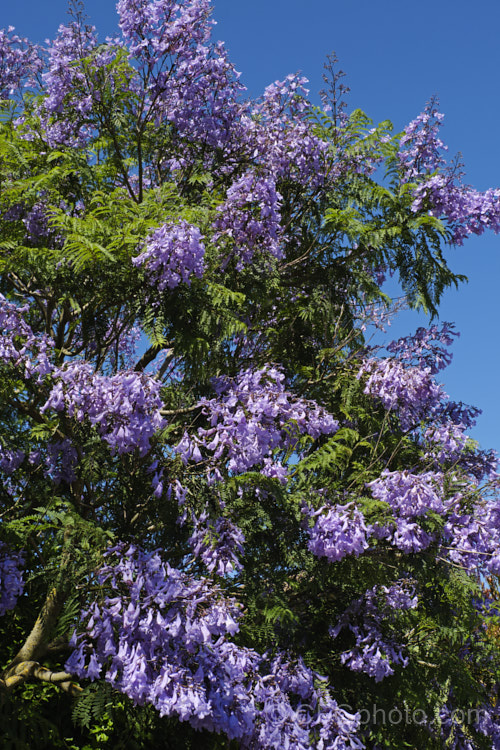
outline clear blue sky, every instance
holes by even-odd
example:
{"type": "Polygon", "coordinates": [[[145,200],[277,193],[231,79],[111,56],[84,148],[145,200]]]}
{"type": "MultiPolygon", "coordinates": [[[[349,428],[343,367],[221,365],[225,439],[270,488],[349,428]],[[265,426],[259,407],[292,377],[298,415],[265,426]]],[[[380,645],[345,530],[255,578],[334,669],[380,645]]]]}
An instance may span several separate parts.
{"type": "MultiPolygon", "coordinates": [[[[351,108],[361,108],[376,121],[390,119],[398,130],[415,117],[432,95],[437,94],[446,117],[442,137],[449,146],[449,156],[462,152],[467,182],[479,190],[500,186],[499,90],[500,52],[500,3],[496,0],[477,0],[470,2],[451,0],[420,0],[419,4],[395,0],[308,0],[214,0],[215,38],[223,40],[251,95],[258,96],[267,84],[299,70],[309,78],[313,99],[322,86],[322,70],[326,55],[334,49],[347,76],[351,108]]],[[[456,323],[462,337],[453,345],[454,361],[441,376],[450,397],[479,406],[484,411],[473,434],[484,447],[495,447],[500,454],[499,344],[500,290],[500,236],[489,234],[469,240],[461,249],[451,251],[451,268],[468,276],[469,284],[446,294],[439,317],[456,323]]],[[[39,41],[53,36],[59,23],[66,21],[66,0],[19,0],[1,5],[0,28],[14,24],[18,33],[39,41]]],[[[86,0],[87,13],[103,38],[117,29],[114,0],[86,0]]],[[[424,321],[409,313],[389,331],[391,338],[411,332],[424,321]]]]}

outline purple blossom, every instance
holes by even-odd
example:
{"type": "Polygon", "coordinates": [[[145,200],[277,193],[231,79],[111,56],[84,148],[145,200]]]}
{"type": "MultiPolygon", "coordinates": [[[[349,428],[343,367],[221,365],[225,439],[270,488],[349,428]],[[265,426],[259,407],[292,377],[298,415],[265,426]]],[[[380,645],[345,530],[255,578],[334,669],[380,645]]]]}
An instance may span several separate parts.
{"type": "Polygon", "coordinates": [[[460,402],[449,401],[444,404],[440,418],[444,424],[450,422],[457,425],[464,426],[465,430],[475,426],[478,414],[481,414],[481,410],[476,407],[470,406],[460,402]]]}
{"type": "Polygon", "coordinates": [[[388,540],[397,548],[407,554],[419,552],[427,548],[434,540],[434,536],[428,533],[420,526],[416,522],[411,522],[405,519],[397,519],[396,526],[387,536],[388,540]]]}
{"type": "Polygon", "coordinates": [[[438,134],[444,116],[437,111],[434,101],[425,107],[425,111],[406,128],[400,142],[400,149],[398,155],[402,183],[415,183],[412,192],[413,201],[411,209],[414,213],[427,212],[432,216],[446,220],[451,229],[453,243],[460,245],[469,234],[482,234],[487,227],[498,233],[500,229],[500,190],[476,191],[461,183],[461,173],[451,166],[447,167],[443,154],[446,149],[438,134]]]}
{"type": "Polygon", "coordinates": [[[163,292],[165,288],[173,289],[181,283],[190,284],[193,275],[199,278],[204,274],[204,257],[205,249],[199,229],[182,219],[178,224],[166,224],[155,230],[146,242],[146,249],[131,262],[136,266],[145,265],[147,278],[150,285],[163,292]]]}
{"type": "Polygon", "coordinates": [[[464,508],[461,504],[461,495],[457,495],[454,503],[451,507],[443,529],[443,551],[454,563],[462,566],[467,570],[472,572],[485,571],[497,576],[500,572],[500,502],[497,497],[481,499],[470,508],[464,508]]]}
{"type": "Polygon", "coordinates": [[[209,0],[193,0],[185,3],[172,0],[156,0],[152,3],[147,0],[119,0],[117,7],[120,29],[130,52],[144,69],[150,70],[166,55],[188,56],[194,47],[208,41],[211,23],[209,20],[210,6],[209,0]]]}
{"type": "Polygon", "coordinates": [[[20,307],[9,301],[0,293],[0,363],[9,364],[22,368],[24,377],[28,379],[36,375],[37,382],[41,382],[45,375],[49,374],[53,369],[48,353],[53,347],[53,341],[45,334],[34,334],[31,327],[24,318],[29,309],[28,305],[20,307]]]}
{"type": "Polygon", "coordinates": [[[23,223],[25,224],[27,238],[31,241],[37,242],[42,238],[46,238],[49,232],[48,219],[45,205],[41,202],[37,202],[30,210],[23,219],[23,223]]]}
{"type": "Polygon", "coordinates": [[[408,471],[392,471],[384,470],[379,478],[367,484],[374,498],[388,504],[393,512],[400,518],[412,519],[424,515],[430,510],[440,514],[444,509],[442,495],[443,475],[431,471],[421,474],[414,474],[408,471]]]}
{"type": "Polygon", "coordinates": [[[54,147],[62,144],[80,147],[86,143],[92,130],[89,121],[95,94],[91,76],[87,74],[83,61],[97,48],[97,38],[94,27],[84,25],[79,22],[74,22],[66,26],[60,24],[57,37],[53,40],[48,49],[48,70],[42,75],[45,96],[39,106],[39,113],[49,144],[54,147]]]}
{"type": "Polygon", "coordinates": [[[41,411],[43,413],[49,409],[64,411],[71,417],[80,422],[88,419],[114,451],[120,454],[137,450],[144,456],[150,449],[150,441],[156,431],[162,428],[165,422],[160,413],[162,403],[159,393],[161,385],[158,381],[144,373],[125,371],[109,377],[94,373],[91,365],[83,361],[75,361],[54,370],[53,377],[58,379],[41,411]]]}
{"type": "Polygon", "coordinates": [[[387,348],[395,358],[379,359],[372,357],[365,360],[358,373],[358,378],[366,378],[364,392],[381,401],[384,407],[399,417],[402,429],[412,431],[422,447],[424,459],[428,465],[430,460],[438,469],[453,463],[462,467],[476,478],[492,473],[493,457],[473,450],[466,431],[475,424],[479,409],[450,401],[442,386],[433,379],[433,375],[448,365],[452,358],[444,348],[451,344],[455,333],[450,325],[445,323],[442,327],[419,328],[414,336],[406,337],[390,343],[387,348]]]}
{"type": "MultiPolygon", "coordinates": [[[[449,702],[440,708],[439,715],[440,732],[441,738],[445,745],[453,750],[475,750],[477,745],[472,738],[469,728],[464,727],[464,711],[457,709],[449,702]]],[[[474,722],[474,728],[489,729],[481,733],[494,736],[498,731],[493,722],[488,721],[489,716],[493,716],[496,712],[491,709],[485,713],[482,721],[474,722]]],[[[482,709],[472,709],[471,714],[481,717],[482,709]]],[[[491,747],[496,750],[497,745],[493,744],[491,747]]]]}
{"type": "Polygon", "coordinates": [[[442,153],[448,149],[438,136],[444,115],[437,110],[434,102],[429,102],[421,114],[406,127],[400,140],[398,158],[402,173],[402,182],[415,181],[422,173],[431,174],[437,169],[446,164],[442,153]]]}
{"type": "Polygon", "coordinates": [[[323,434],[333,434],[338,428],[338,422],[327,412],[313,402],[297,398],[285,390],[283,374],[276,368],[268,365],[259,370],[248,369],[240,373],[236,379],[220,379],[214,384],[219,398],[200,400],[210,425],[208,428],[199,428],[195,437],[186,433],[175,449],[185,462],[203,460],[202,449],[208,454],[210,463],[224,463],[230,473],[240,473],[262,464],[262,473],[286,481],[286,469],[281,462],[279,453],[297,448],[300,435],[309,435],[314,439],[323,434]]]}
{"type": "Polygon", "coordinates": [[[364,393],[380,400],[386,410],[395,412],[399,417],[403,431],[417,426],[423,416],[427,417],[438,409],[442,400],[447,397],[442,387],[434,381],[429,368],[406,366],[394,359],[388,358],[384,359],[368,358],[363,364],[358,373],[358,378],[365,378],[364,393]]]}
{"type": "Polygon", "coordinates": [[[328,172],[327,159],[329,144],[315,134],[312,118],[312,107],[307,98],[308,90],[304,87],[308,79],[295,75],[289,75],[282,81],[276,81],[266,88],[264,95],[252,109],[252,133],[259,164],[264,165],[268,173],[279,179],[295,179],[300,183],[314,187],[324,184],[328,172]]]}
{"type": "Polygon", "coordinates": [[[212,522],[205,510],[198,519],[194,518],[194,530],[190,537],[189,542],[193,551],[194,555],[201,558],[209,571],[220,576],[224,576],[242,568],[239,557],[243,552],[244,534],[229,518],[221,517],[212,522]]]}
{"type": "Polygon", "coordinates": [[[336,638],[342,629],[347,628],[352,632],[355,638],[355,646],[341,654],[341,662],[353,671],[363,672],[374,678],[378,682],[394,673],[394,667],[398,665],[406,667],[409,660],[403,656],[403,647],[399,645],[390,637],[383,634],[382,627],[392,619],[394,610],[403,611],[416,608],[418,601],[406,581],[399,581],[388,587],[374,587],[366,592],[362,597],[352,603],[339,619],[335,627],[330,630],[331,637],[336,638]]]}
{"type": "Polygon", "coordinates": [[[0,29],[0,99],[6,99],[14,95],[23,85],[34,85],[36,76],[41,68],[41,63],[36,46],[32,44],[26,39],[13,34],[15,28],[11,26],[6,29],[0,29]]]}
{"type": "Polygon", "coordinates": [[[341,654],[341,662],[351,670],[365,673],[379,682],[386,677],[394,674],[394,665],[407,666],[407,660],[403,658],[401,649],[387,642],[377,630],[359,628],[354,625],[351,629],[355,636],[356,643],[354,648],[341,654]]]}
{"type": "Polygon", "coordinates": [[[150,703],[164,716],[175,716],[197,728],[226,734],[229,739],[237,739],[241,747],[277,748],[292,747],[303,750],[312,747],[356,750],[365,747],[356,735],[359,728],[359,716],[346,713],[330,695],[326,685],[315,686],[316,675],[300,661],[292,661],[281,653],[273,660],[270,671],[266,667],[267,659],[251,649],[235,645],[230,639],[237,631],[241,611],[233,600],[225,598],[220,589],[207,579],[196,579],[164,563],[158,553],[145,553],[133,547],[120,545],[108,553],[108,561],[98,575],[101,586],[111,586],[113,595],[91,606],[83,615],[83,632],[71,640],[75,649],[66,664],[66,669],[80,678],[93,679],[100,675],[138,704],[150,703]]]}
{"type": "MultiPolygon", "coordinates": [[[[442,554],[453,562],[471,572],[484,571],[497,575],[500,571],[500,503],[496,497],[478,500],[471,505],[470,498],[459,491],[453,492],[453,484],[449,488],[447,497],[444,491],[444,474],[437,472],[415,474],[405,471],[390,472],[385,470],[379,478],[367,484],[374,498],[388,504],[393,518],[387,525],[374,525],[372,531],[373,537],[387,540],[406,554],[420,551],[428,547],[431,542],[436,541],[436,535],[427,533],[415,520],[426,515],[429,510],[443,517],[444,524],[439,540],[442,546],[442,554]]],[[[472,483],[469,477],[466,482],[472,483]]]]}
{"type": "Polygon", "coordinates": [[[468,450],[460,456],[458,463],[467,473],[471,479],[473,484],[478,485],[482,481],[486,479],[494,488],[498,488],[498,470],[499,466],[497,453],[493,450],[478,450],[474,451],[470,450],[470,446],[467,446],[468,450]]]}
{"type": "MultiPolygon", "coordinates": [[[[225,51],[219,46],[212,52],[212,58],[204,51],[179,70],[191,70],[178,102],[174,105],[175,98],[171,96],[170,109],[176,114],[168,115],[182,134],[193,143],[214,145],[225,155],[221,165],[209,164],[203,148],[204,165],[208,168],[215,166],[216,172],[232,176],[238,174],[241,163],[249,163],[253,167],[251,174],[258,174],[263,186],[261,190],[274,191],[276,179],[293,179],[305,185],[316,186],[324,183],[328,172],[328,143],[315,134],[311,117],[313,110],[307,99],[306,79],[291,75],[283,81],[277,81],[266,89],[263,97],[253,106],[239,100],[243,88],[237,81],[238,76],[227,61],[225,51]],[[193,80],[198,82],[199,90],[192,96],[193,80]],[[269,187],[264,187],[267,180],[269,187]]],[[[172,168],[183,169],[191,164],[192,156],[189,152],[170,161],[172,168]]],[[[238,181],[247,179],[244,175],[232,179],[241,195],[243,190],[238,181]]],[[[272,252],[276,253],[274,238],[264,236],[266,244],[271,244],[272,252]]],[[[257,226],[251,230],[254,235],[261,229],[257,226]]],[[[228,195],[227,202],[235,199],[228,195]]]]}
{"type": "MultiPolygon", "coordinates": [[[[245,137],[245,130],[240,117],[245,108],[239,101],[239,96],[246,88],[239,83],[239,75],[229,60],[223,44],[219,42],[213,45],[199,45],[188,58],[178,61],[174,76],[169,79],[161,93],[158,120],[162,113],[172,122],[180,136],[195,146],[199,144],[204,152],[207,145],[215,149],[220,149],[226,157],[223,171],[230,171],[234,157],[232,153],[239,145],[238,140],[245,137]]],[[[210,167],[210,157],[205,156],[203,163],[204,167],[210,167]]]]}
{"type": "MultiPolygon", "coordinates": [[[[48,68],[43,77],[45,96],[38,109],[49,145],[82,145],[102,129],[102,102],[118,85],[127,96],[126,110],[135,116],[141,129],[149,122],[160,128],[166,122],[171,124],[175,153],[165,153],[161,160],[161,171],[189,173],[194,166],[229,176],[239,189],[239,196],[227,196],[231,210],[241,208],[244,188],[240,186],[240,165],[245,162],[259,177],[252,191],[263,206],[277,212],[278,200],[275,183],[277,179],[293,179],[312,187],[325,183],[329,170],[329,144],[316,134],[304,79],[290,76],[269,86],[261,100],[254,106],[240,99],[244,89],[222,43],[211,43],[210,1],[175,2],[171,0],[120,0],[117,6],[122,37],[98,46],[94,28],[77,21],[61,28],[48,49],[48,68]],[[128,52],[130,65],[126,73],[115,74],[115,61],[123,59],[123,51],[128,52]]],[[[258,240],[274,255],[281,253],[271,218],[263,214],[243,229],[253,246],[245,246],[245,253],[252,255],[258,240]]],[[[142,186],[135,174],[121,175],[128,189],[140,191],[149,178],[154,185],[158,174],[151,172],[149,176],[142,175],[142,186]]]]}
{"type": "Polygon", "coordinates": [[[413,582],[410,580],[401,579],[389,586],[381,586],[379,590],[385,600],[385,603],[390,609],[404,611],[411,609],[415,609],[418,605],[418,599],[413,582]]]}
{"type": "Polygon", "coordinates": [[[337,561],[352,553],[357,557],[368,548],[368,540],[372,532],[370,527],[366,525],[363,514],[351,502],[344,505],[325,506],[316,511],[304,510],[308,516],[315,519],[314,527],[308,529],[309,537],[308,547],[318,557],[325,556],[332,562],[337,561]]]}
{"type": "Polygon", "coordinates": [[[456,463],[462,458],[466,446],[468,442],[468,438],[464,431],[466,426],[460,424],[453,424],[451,421],[444,424],[440,425],[433,425],[424,431],[424,439],[426,447],[426,457],[433,457],[437,464],[442,466],[446,462],[456,463]]]}
{"type": "MultiPolygon", "coordinates": [[[[144,100],[143,110],[147,118],[159,124],[166,119],[174,125],[177,135],[188,142],[199,143],[224,150],[229,141],[237,138],[235,130],[241,132],[237,120],[242,108],[236,98],[245,89],[238,81],[239,75],[229,61],[222,43],[210,44],[210,34],[213,23],[210,19],[210,4],[208,0],[195,0],[179,3],[172,0],[158,0],[151,2],[144,0],[120,0],[117,6],[124,46],[128,49],[134,65],[138,68],[140,76],[131,83],[139,98],[144,100]]],[[[165,160],[172,167],[186,161],[186,157],[180,156],[173,160],[167,156],[165,160]]]]}
{"type": "Polygon", "coordinates": [[[51,113],[61,113],[64,105],[70,95],[75,102],[78,91],[87,86],[85,75],[81,65],[76,64],[97,45],[97,36],[93,27],[84,27],[78,23],[72,23],[67,26],[61,24],[58,29],[58,34],[49,47],[49,69],[43,76],[46,91],[48,95],[43,104],[44,110],[51,113]]]}
{"type": "Polygon", "coordinates": [[[500,713],[498,703],[493,706],[484,704],[479,707],[476,713],[478,717],[474,727],[479,733],[491,739],[492,743],[492,748],[500,747],[500,713]]]}
{"type": "Polygon", "coordinates": [[[13,609],[16,606],[17,600],[22,594],[24,589],[24,583],[22,575],[22,568],[24,560],[21,554],[11,552],[3,542],[0,542],[0,616],[4,615],[6,611],[13,609]]]}
{"type": "Polygon", "coordinates": [[[76,480],[76,470],[79,456],[74,446],[69,439],[65,438],[61,440],[52,440],[47,443],[45,451],[44,462],[44,475],[57,484],[61,482],[71,483],[76,480]]]}
{"type": "Polygon", "coordinates": [[[399,340],[390,342],[385,348],[400,361],[405,361],[421,369],[428,369],[431,374],[435,375],[451,363],[452,357],[447,348],[453,343],[453,338],[460,335],[454,331],[454,324],[443,323],[439,329],[436,324],[427,328],[419,327],[414,335],[400,338],[399,340]]]}
{"type": "Polygon", "coordinates": [[[238,270],[251,262],[256,252],[265,253],[279,259],[284,255],[280,243],[281,232],[280,221],[280,210],[281,196],[277,193],[275,181],[272,177],[261,177],[250,171],[234,182],[228,190],[225,202],[217,208],[218,215],[213,225],[215,232],[213,238],[214,242],[222,242],[223,247],[229,246],[229,254],[225,262],[232,256],[236,257],[238,270]]]}
{"type": "Polygon", "coordinates": [[[433,536],[425,531],[414,519],[425,515],[430,511],[441,514],[445,509],[445,504],[442,497],[443,491],[442,487],[443,475],[439,473],[429,472],[422,474],[413,474],[407,471],[398,471],[392,472],[384,470],[381,477],[367,484],[374,498],[388,504],[394,520],[385,526],[378,526],[373,528],[373,533],[376,538],[381,539],[385,538],[393,545],[407,554],[425,549],[433,540],[433,536]]]}
{"type": "Polygon", "coordinates": [[[16,471],[22,463],[24,461],[25,455],[24,451],[17,449],[11,449],[5,448],[0,444],[0,470],[6,474],[9,475],[16,471]]]}

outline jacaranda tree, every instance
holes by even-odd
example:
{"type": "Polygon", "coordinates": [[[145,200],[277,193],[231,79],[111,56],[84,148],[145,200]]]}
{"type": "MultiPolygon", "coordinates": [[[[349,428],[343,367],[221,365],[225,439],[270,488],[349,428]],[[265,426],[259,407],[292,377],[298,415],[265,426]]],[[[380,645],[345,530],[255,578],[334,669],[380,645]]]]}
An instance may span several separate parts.
{"type": "Polygon", "coordinates": [[[436,322],[442,291],[462,280],[448,266],[448,251],[474,233],[500,229],[500,191],[477,192],[463,183],[459,164],[446,161],[436,101],[397,135],[387,121],[375,127],[361,111],[345,113],[342,78],[330,58],[322,111],[309,102],[303,79],[294,75],[269,86],[259,100],[249,101],[222,44],[211,41],[210,0],[118,0],[119,37],[100,41],[78,7],[50,44],[39,48],[9,29],[0,32],[0,493],[0,603],[1,627],[0,732],[4,748],[347,748],[500,748],[498,582],[500,571],[500,499],[495,457],[467,437],[478,410],[450,400],[439,382],[455,334],[452,324],[436,322]],[[398,309],[382,289],[388,276],[398,279],[406,305],[429,312],[431,326],[381,348],[371,347],[369,334],[398,309]]]}

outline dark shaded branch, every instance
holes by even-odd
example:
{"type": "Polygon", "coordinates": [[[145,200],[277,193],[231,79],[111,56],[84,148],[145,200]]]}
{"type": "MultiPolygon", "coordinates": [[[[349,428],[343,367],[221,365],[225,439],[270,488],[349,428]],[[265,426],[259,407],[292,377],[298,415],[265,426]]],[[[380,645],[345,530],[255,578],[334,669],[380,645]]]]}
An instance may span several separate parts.
{"type": "Polygon", "coordinates": [[[153,345],[143,354],[134,367],[134,371],[138,372],[142,372],[158,355],[164,348],[158,345],[153,345]]]}

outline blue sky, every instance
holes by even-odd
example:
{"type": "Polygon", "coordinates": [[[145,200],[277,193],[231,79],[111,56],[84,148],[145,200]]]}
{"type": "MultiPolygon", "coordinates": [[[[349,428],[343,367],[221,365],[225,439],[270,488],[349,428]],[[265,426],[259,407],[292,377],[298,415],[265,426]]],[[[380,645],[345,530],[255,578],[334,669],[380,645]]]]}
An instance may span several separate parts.
{"type": "MultiPolygon", "coordinates": [[[[481,190],[500,185],[499,91],[500,51],[500,3],[496,0],[477,0],[473,3],[450,0],[420,0],[419,4],[392,0],[342,0],[214,0],[215,38],[225,41],[231,57],[251,95],[258,96],[267,84],[299,70],[308,78],[313,100],[322,86],[321,74],[326,55],[335,49],[350,89],[350,107],[363,109],[374,121],[390,119],[398,131],[416,116],[431,96],[437,94],[446,117],[442,137],[449,147],[449,155],[462,154],[468,183],[481,190]]],[[[463,247],[449,252],[450,267],[469,277],[469,284],[446,294],[440,310],[440,319],[455,322],[462,337],[453,345],[454,361],[440,376],[451,398],[482,407],[483,413],[472,435],[485,447],[494,447],[500,454],[500,398],[498,394],[500,291],[500,236],[489,234],[469,240],[463,247]]],[[[17,0],[16,4],[3,3],[0,12],[0,28],[13,24],[19,33],[37,41],[54,36],[58,24],[67,20],[66,0],[17,0]]],[[[111,0],[87,0],[87,13],[103,38],[116,30],[115,3],[111,0]]],[[[412,332],[426,321],[409,312],[391,326],[389,339],[412,332]]]]}

